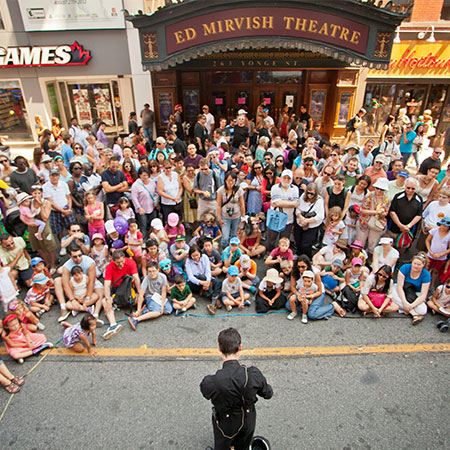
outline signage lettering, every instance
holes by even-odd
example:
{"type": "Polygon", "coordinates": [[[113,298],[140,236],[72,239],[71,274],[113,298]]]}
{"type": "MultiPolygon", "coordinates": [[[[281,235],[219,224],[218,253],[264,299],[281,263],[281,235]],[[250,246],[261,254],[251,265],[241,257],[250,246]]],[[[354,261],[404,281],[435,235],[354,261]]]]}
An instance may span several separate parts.
{"type": "Polygon", "coordinates": [[[84,50],[76,41],[71,45],[32,47],[0,47],[0,67],[48,66],[75,65],[85,65],[90,60],[91,55],[89,50],[84,50]]]}
{"type": "Polygon", "coordinates": [[[170,25],[166,27],[167,54],[171,54],[195,46],[223,39],[277,35],[282,37],[303,38],[329,43],[338,47],[343,47],[365,55],[369,32],[368,26],[346,19],[314,11],[289,8],[269,8],[246,8],[223,11],[213,14],[202,15],[170,25]]]}
{"type": "Polygon", "coordinates": [[[402,55],[399,59],[392,59],[390,65],[390,69],[399,68],[435,68],[437,69],[450,68],[450,59],[440,59],[439,56],[429,52],[427,56],[416,57],[416,49],[407,49],[402,55]]]}

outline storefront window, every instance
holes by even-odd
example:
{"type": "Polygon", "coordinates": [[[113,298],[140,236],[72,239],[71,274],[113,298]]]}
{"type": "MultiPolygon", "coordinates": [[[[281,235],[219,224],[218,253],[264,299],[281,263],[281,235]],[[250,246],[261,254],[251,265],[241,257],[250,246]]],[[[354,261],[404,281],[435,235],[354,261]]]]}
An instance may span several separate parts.
{"type": "Polygon", "coordinates": [[[216,71],[214,72],[208,72],[208,82],[213,85],[223,85],[232,84],[247,83],[252,82],[253,78],[253,72],[239,71],[216,71]]]}
{"type": "Polygon", "coordinates": [[[54,117],[58,118],[61,123],[61,119],[60,112],[57,97],[55,85],[54,83],[48,83],[47,86],[47,91],[51,109],[52,117],[54,117]]]}
{"type": "Polygon", "coordinates": [[[431,88],[427,103],[426,109],[431,109],[432,113],[433,120],[436,121],[440,117],[443,106],[446,98],[448,87],[446,86],[433,85],[431,88]]]}
{"type": "Polygon", "coordinates": [[[3,135],[7,135],[9,140],[33,140],[29,124],[29,118],[25,106],[21,89],[18,81],[0,81],[0,133],[3,135]]]}
{"type": "Polygon", "coordinates": [[[279,84],[283,83],[292,84],[301,84],[303,72],[301,71],[258,71],[256,77],[257,82],[265,84],[279,84]]]}
{"type": "Polygon", "coordinates": [[[121,105],[121,100],[120,95],[119,86],[117,81],[113,80],[112,83],[113,92],[114,100],[114,104],[116,113],[117,123],[120,130],[123,131],[124,127],[123,122],[123,115],[121,105]]]}

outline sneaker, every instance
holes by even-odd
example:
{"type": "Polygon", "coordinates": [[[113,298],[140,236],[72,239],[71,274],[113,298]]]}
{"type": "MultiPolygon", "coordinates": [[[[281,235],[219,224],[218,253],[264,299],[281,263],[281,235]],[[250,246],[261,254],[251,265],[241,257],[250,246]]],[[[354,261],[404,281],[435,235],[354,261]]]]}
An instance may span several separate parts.
{"type": "Polygon", "coordinates": [[[301,322],[305,324],[308,323],[308,319],[306,314],[302,314],[301,322]]]}
{"type": "Polygon", "coordinates": [[[107,340],[111,338],[115,335],[119,333],[122,329],[122,325],[116,323],[116,324],[109,326],[107,330],[103,335],[103,337],[106,341],[107,340]]]}
{"type": "Polygon", "coordinates": [[[45,310],[41,309],[41,310],[35,313],[35,315],[39,318],[46,312],[45,310]]]}
{"type": "Polygon", "coordinates": [[[45,330],[45,326],[40,322],[38,322],[37,327],[37,329],[41,331],[45,330]]]}
{"type": "Polygon", "coordinates": [[[36,355],[40,353],[44,350],[49,348],[53,348],[53,344],[51,343],[46,343],[32,350],[33,355],[36,355]]]}
{"type": "Polygon", "coordinates": [[[40,232],[38,232],[34,234],[37,240],[42,241],[43,239],[40,232]]]}
{"type": "Polygon", "coordinates": [[[197,305],[195,302],[192,306],[192,307],[195,311],[197,309],[197,305]]]}
{"type": "Polygon", "coordinates": [[[231,311],[232,310],[232,306],[230,305],[226,305],[226,309],[227,311],[231,311]]]}
{"type": "Polygon", "coordinates": [[[130,317],[129,316],[128,320],[131,327],[135,332],[136,330],[137,326],[139,322],[136,318],[130,317]]]}
{"type": "Polygon", "coordinates": [[[52,268],[51,270],[50,268],[50,275],[53,276],[56,272],[56,268],[52,268]]]}
{"type": "Polygon", "coordinates": [[[76,317],[79,313],[79,311],[73,310],[72,309],[71,313],[73,317],[76,317]]]}
{"type": "Polygon", "coordinates": [[[249,289],[252,294],[255,294],[257,290],[258,289],[254,286],[251,286],[249,289]]]}
{"type": "Polygon", "coordinates": [[[49,234],[46,238],[46,240],[51,241],[52,239],[52,234],[49,234]]]}
{"type": "Polygon", "coordinates": [[[90,305],[92,306],[87,307],[86,312],[91,315],[94,313],[94,305],[90,305]]]}
{"type": "Polygon", "coordinates": [[[212,304],[208,304],[207,307],[208,310],[211,315],[215,315],[215,308],[212,304]]]}
{"type": "Polygon", "coordinates": [[[287,317],[288,320],[293,320],[297,315],[297,313],[295,312],[291,312],[287,317]]]}
{"type": "Polygon", "coordinates": [[[245,300],[247,301],[244,301],[244,306],[248,307],[249,305],[250,307],[251,303],[249,300],[245,300]]]}
{"type": "Polygon", "coordinates": [[[104,326],[104,321],[98,318],[96,318],[97,327],[98,326],[100,327],[104,326]]]}
{"type": "Polygon", "coordinates": [[[66,248],[61,248],[60,253],[59,251],[59,256],[65,256],[67,255],[67,251],[66,248]]]}
{"type": "Polygon", "coordinates": [[[71,312],[67,310],[61,310],[60,317],[59,316],[58,321],[59,323],[65,321],[69,316],[71,312]]]}

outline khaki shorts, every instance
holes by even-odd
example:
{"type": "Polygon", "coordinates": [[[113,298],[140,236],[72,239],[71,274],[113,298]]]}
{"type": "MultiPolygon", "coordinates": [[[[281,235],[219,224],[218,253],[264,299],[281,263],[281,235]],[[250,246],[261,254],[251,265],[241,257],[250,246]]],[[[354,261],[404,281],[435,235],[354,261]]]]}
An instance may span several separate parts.
{"type": "Polygon", "coordinates": [[[210,213],[214,215],[215,218],[217,215],[217,201],[215,200],[205,200],[198,198],[197,220],[201,222],[205,213],[210,213]]]}

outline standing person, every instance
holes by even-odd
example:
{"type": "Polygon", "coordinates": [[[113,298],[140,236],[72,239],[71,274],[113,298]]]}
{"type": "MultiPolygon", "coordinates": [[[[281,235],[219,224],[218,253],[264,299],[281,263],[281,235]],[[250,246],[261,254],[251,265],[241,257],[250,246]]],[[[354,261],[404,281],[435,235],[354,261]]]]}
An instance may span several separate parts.
{"type": "Polygon", "coordinates": [[[299,122],[301,123],[305,122],[306,124],[306,131],[314,129],[313,128],[313,121],[310,115],[307,111],[307,105],[303,103],[300,107],[299,122]]]}
{"type": "Polygon", "coordinates": [[[128,183],[124,174],[120,169],[120,160],[118,156],[114,154],[109,161],[109,167],[101,173],[102,187],[106,194],[106,204],[110,207],[106,212],[108,218],[112,218],[111,210],[117,203],[119,199],[123,196],[123,193],[128,191],[128,183]]]}
{"type": "Polygon", "coordinates": [[[73,117],[72,119],[71,117],[71,126],[68,131],[70,136],[72,137],[74,143],[81,144],[82,146],[83,142],[83,138],[84,138],[82,130],[79,125],[78,122],[77,118],[73,117]]]}
{"type": "Polygon", "coordinates": [[[206,116],[200,113],[197,117],[197,122],[194,127],[194,142],[197,149],[198,153],[204,157],[206,156],[205,141],[208,136],[206,125],[205,127],[206,121],[206,116]]]}
{"type": "Polygon", "coordinates": [[[183,187],[178,174],[174,171],[172,171],[172,165],[169,160],[165,160],[163,164],[163,171],[160,175],[157,181],[157,192],[160,197],[161,209],[163,217],[163,222],[167,223],[168,216],[172,211],[182,216],[182,204],[181,200],[183,192],[183,187]]]}
{"type": "Polygon", "coordinates": [[[129,134],[132,134],[137,135],[138,133],[139,127],[136,119],[137,115],[136,112],[133,111],[129,113],[128,129],[129,134]]]}
{"type": "Polygon", "coordinates": [[[214,405],[212,419],[215,445],[215,450],[222,450],[229,449],[231,445],[237,450],[248,449],[252,439],[256,423],[256,413],[255,406],[257,395],[269,400],[273,395],[273,389],[258,368],[241,366],[238,360],[242,349],[241,337],[238,331],[232,327],[220,332],[218,338],[218,347],[222,355],[223,367],[213,375],[206,376],[201,382],[200,387],[202,394],[207,400],[211,400],[214,405]]]}
{"type": "Polygon", "coordinates": [[[203,114],[205,116],[206,120],[205,125],[208,135],[211,136],[214,129],[215,121],[214,116],[210,113],[208,105],[204,105],[202,108],[203,114]]]}
{"type": "Polygon", "coordinates": [[[405,169],[409,160],[411,156],[413,148],[413,143],[417,135],[413,130],[410,123],[404,126],[400,141],[400,151],[402,155],[404,165],[405,169]]]}
{"type": "Polygon", "coordinates": [[[10,176],[10,184],[12,188],[18,189],[29,194],[31,193],[31,186],[37,184],[38,180],[35,172],[31,169],[30,169],[27,161],[25,157],[21,156],[17,156],[14,160],[17,170],[13,171],[10,176]]]}
{"type": "Polygon", "coordinates": [[[140,115],[142,123],[143,130],[144,136],[148,141],[151,145],[153,141],[153,127],[155,116],[154,111],[150,109],[150,106],[148,103],[144,104],[144,108],[141,112],[140,115]]]}
{"type": "Polygon", "coordinates": [[[106,147],[108,147],[109,143],[107,136],[105,132],[106,127],[106,123],[104,122],[100,122],[98,130],[96,134],[97,141],[101,143],[106,147]]]}
{"type": "Polygon", "coordinates": [[[242,114],[237,117],[237,123],[234,127],[234,131],[232,143],[232,147],[235,151],[239,148],[242,143],[246,144],[247,148],[249,145],[249,132],[248,128],[245,123],[245,116],[246,115],[242,114]]]}
{"type": "Polygon", "coordinates": [[[346,125],[346,133],[345,140],[343,145],[347,145],[356,135],[356,142],[359,146],[360,142],[360,127],[365,125],[365,122],[362,121],[362,117],[366,114],[366,110],[363,108],[361,108],[356,115],[349,120],[346,125]]]}
{"type": "Polygon", "coordinates": [[[206,213],[210,213],[215,216],[217,212],[217,204],[216,199],[217,191],[221,184],[220,180],[215,171],[211,170],[208,158],[202,158],[199,162],[200,171],[196,174],[193,187],[194,193],[198,194],[197,220],[200,222],[206,213]]]}
{"type": "Polygon", "coordinates": [[[174,110],[175,122],[177,126],[176,134],[178,138],[179,139],[183,141],[185,140],[183,125],[183,120],[182,109],[183,111],[182,105],[178,104],[176,104],[174,110]]]}

